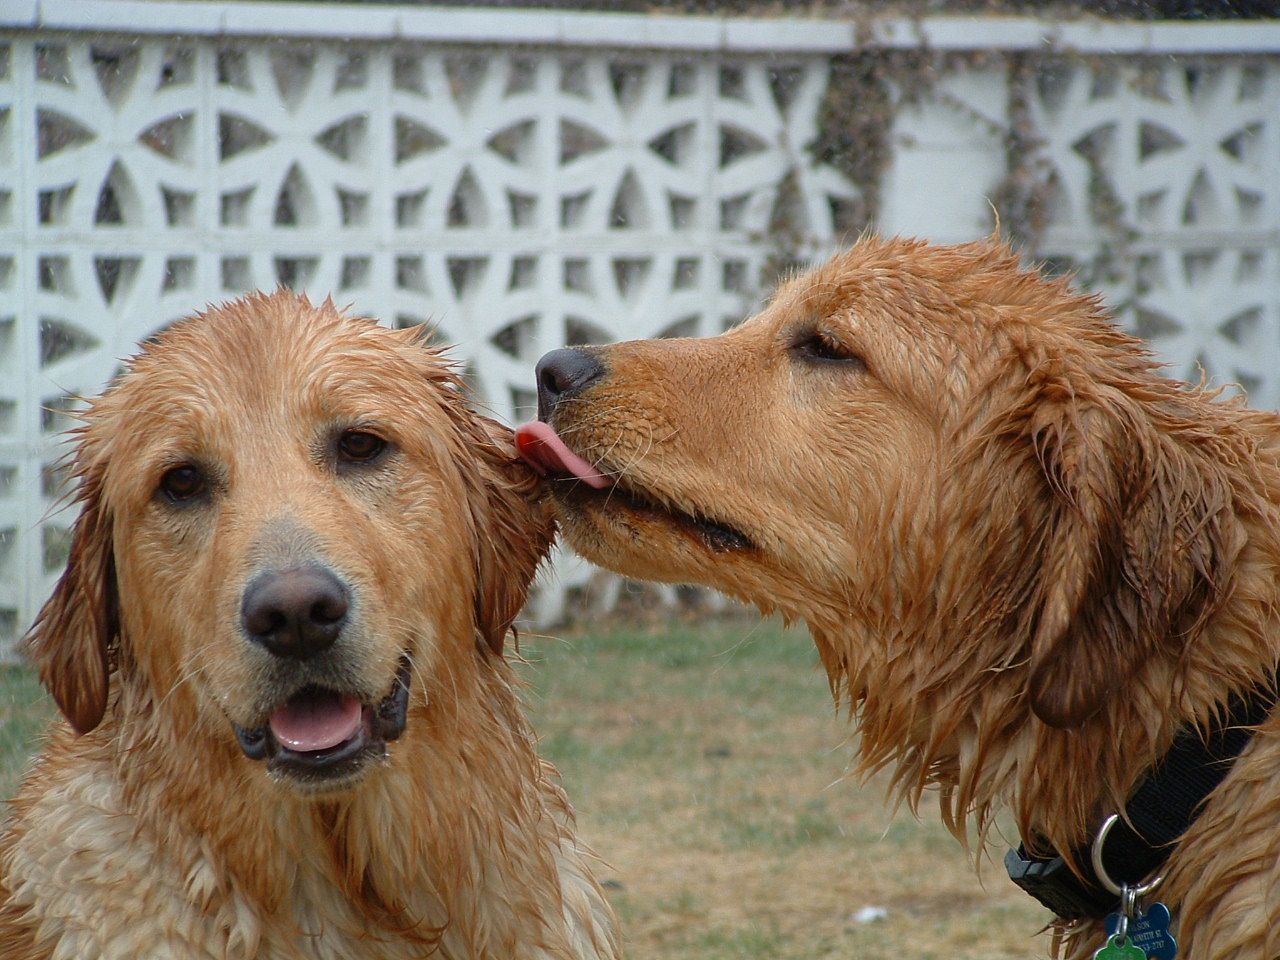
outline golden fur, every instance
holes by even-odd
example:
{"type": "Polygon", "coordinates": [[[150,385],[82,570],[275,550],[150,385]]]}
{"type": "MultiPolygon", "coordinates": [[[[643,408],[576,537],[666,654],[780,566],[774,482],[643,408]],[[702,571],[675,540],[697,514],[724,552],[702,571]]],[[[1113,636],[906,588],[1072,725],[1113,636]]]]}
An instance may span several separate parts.
{"type": "Polygon", "coordinates": [[[69,566],[30,636],[30,652],[69,723],[57,723],[22,787],[0,843],[0,956],[6,960],[180,958],[231,960],[406,958],[581,960],[619,956],[611,912],[595,881],[554,770],[539,758],[501,649],[553,532],[531,472],[515,458],[508,431],[470,411],[451,367],[412,330],[391,331],[283,291],[240,299],[177,325],[148,346],[86,415],[74,456],[81,504],[69,566]],[[398,663],[410,664],[404,733],[341,774],[313,779],[248,757],[232,726],[255,727],[303,684],[332,684],[361,699],[362,718],[395,687],[398,663]],[[247,586],[260,575],[309,565],[331,571],[350,592],[350,611],[333,646],[308,659],[277,658],[246,636],[247,586]]]}
{"type": "MultiPolygon", "coordinates": [[[[1115,328],[1096,299],[1021,268],[1009,251],[987,241],[949,248],[902,240],[867,239],[808,274],[784,284],[763,313],[717,338],[629,343],[585,349],[600,367],[593,376],[540,374],[553,390],[544,415],[568,448],[617,483],[597,491],[582,482],[556,482],[558,513],[567,540],[589,559],[634,577],[706,584],[809,625],[834,689],[857,717],[860,769],[890,768],[898,794],[914,807],[927,786],[937,786],[943,819],[957,835],[984,837],[997,811],[1010,807],[1022,837],[1045,836],[1059,851],[1075,848],[1118,808],[1185,725],[1207,726],[1233,693],[1273,684],[1280,644],[1280,418],[1160,377],[1143,345],[1115,328]]],[[[1174,853],[1160,897],[1178,917],[1183,957],[1255,960],[1280,954],[1280,716],[1265,723],[1174,853]]],[[[1073,930],[1071,951],[1084,954],[1100,945],[1096,926],[1073,930]]],[[[545,456],[530,461],[564,479],[545,456]]]]}

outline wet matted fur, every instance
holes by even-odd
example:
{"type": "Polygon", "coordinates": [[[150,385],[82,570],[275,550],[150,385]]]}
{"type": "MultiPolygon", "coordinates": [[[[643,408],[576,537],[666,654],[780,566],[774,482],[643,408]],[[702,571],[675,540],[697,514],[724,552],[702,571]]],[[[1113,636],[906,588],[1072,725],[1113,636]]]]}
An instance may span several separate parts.
{"type": "Polygon", "coordinates": [[[410,958],[584,960],[619,956],[614,924],[553,769],[538,758],[501,646],[553,534],[533,473],[515,457],[508,431],[469,410],[452,367],[413,330],[393,331],[283,291],[243,298],[176,325],[149,344],[85,416],[74,455],[80,505],[68,567],[30,636],[30,653],[63,715],[23,784],[0,842],[0,955],[6,960],[180,958],[243,960],[410,958]]]}
{"type": "MultiPolygon", "coordinates": [[[[1160,376],[1143,344],[1117,330],[1096,299],[1028,271],[997,243],[942,247],[912,241],[869,239],[782,287],[763,313],[718,337],[616,344],[548,355],[539,371],[543,421],[516,431],[531,463],[555,478],[557,513],[569,543],[591,560],[634,577],[705,584],[809,624],[834,689],[857,717],[860,769],[890,768],[899,795],[914,806],[927,786],[938,788],[943,819],[957,833],[984,836],[998,810],[1010,808],[1023,837],[1045,836],[1059,851],[1079,847],[1125,800],[1182,728],[1209,726],[1233,694],[1274,683],[1280,639],[1280,418],[1160,376]]],[[[1160,898],[1176,912],[1185,956],[1257,960],[1280,956],[1280,717],[1265,722],[1173,854],[1160,898]]],[[[1077,955],[1099,946],[1097,927],[1085,926],[1073,938],[1077,955]]]]}

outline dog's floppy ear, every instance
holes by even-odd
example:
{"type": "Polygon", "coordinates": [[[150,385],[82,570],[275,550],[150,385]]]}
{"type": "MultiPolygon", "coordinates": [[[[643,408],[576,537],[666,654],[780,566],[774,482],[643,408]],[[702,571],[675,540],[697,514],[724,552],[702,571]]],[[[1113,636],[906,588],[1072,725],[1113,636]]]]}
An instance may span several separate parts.
{"type": "Polygon", "coordinates": [[[1032,599],[1037,606],[1030,652],[1029,698],[1034,714],[1052,727],[1075,728],[1097,712],[1158,649],[1180,647],[1217,605],[1225,570],[1239,549],[1228,482],[1211,457],[1195,455],[1196,438],[1169,401],[1171,388],[1135,382],[1103,384],[1069,372],[1061,361],[1042,365],[1032,376],[1033,402],[1025,408],[1027,429],[1042,476],[1046,511],[1040,532],[1040,565],[1032,599]]]}
{"type": "Polygon", "coordinates": [[[83,507],[74,527],[69,561],[50,598],[46,602],[24,642],[43,682],[77,735],[87,733],[99,724],[107,706],[111,648],[118,630],[113,541],[110,516],[102,500],[100,471],[85,471],[81,476],[77,499],[83,507]]]}
{"type": "Polygon", "coordinates": [[[517,456],[510,430],[477,414],[472,422],[486,469],[476,477],[469,491],[470,507],[475,533],[477,583],[475,601],[477,624],[482,637],[493,652],[501,655],[506,635],[525,604],[538,567],[549,552],[556,531],[550,510],[541,494],[541,479],[517,456]]]}
{"type": "Polygon", "coordinates": [[[473,533],[473,548],[476,577],[474,604],[477,629],[486,649],[501,656],[507,634],[526,601],[538,568],[549,552],[555,535],[554,519],[543,495],[542,479],[517,455],[512,430],[472,410],[466,402],[463,382],[439,350],[429,345],[433,332],[425,325],[403,329],[399,333],[404,342],[422,350],[423,374],[443,390],[442,407],[454,426],[460,447],[457,461],[463,477],[473,533]]]}

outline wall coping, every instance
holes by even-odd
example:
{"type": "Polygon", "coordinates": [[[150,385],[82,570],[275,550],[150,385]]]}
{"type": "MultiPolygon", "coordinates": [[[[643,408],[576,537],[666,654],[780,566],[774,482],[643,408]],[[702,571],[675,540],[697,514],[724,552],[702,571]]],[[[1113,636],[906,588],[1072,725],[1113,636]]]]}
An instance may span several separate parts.
{"type": "Polygon", "coordinates": [[[413,41],[482,44],[522,42],[532,45],[746,53],[840,53],[863,47],[1068,52],[1091,54],[1280,53],[1280,21],[1161,22],[1107,21],[1092,18],[1057,22],[1006,16],[901,18],[861,18],[857,21],[812,17],[722,17],[581,12],[560,10],[494,9],[317,3],[175,0],[7,0],[0,9],[0,29],[51,30],[131,34],[413,41]]]}

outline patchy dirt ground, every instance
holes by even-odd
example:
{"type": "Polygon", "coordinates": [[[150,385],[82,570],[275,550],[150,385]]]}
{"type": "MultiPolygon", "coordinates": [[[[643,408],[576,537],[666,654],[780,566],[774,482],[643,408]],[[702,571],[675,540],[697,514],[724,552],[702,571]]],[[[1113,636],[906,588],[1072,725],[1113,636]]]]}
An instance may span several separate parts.
{"type": "Polygon", "coordinates": [[[996,848],[975,877],[972,860],[942,827],[926,801],[919,819],[884,802],[885,784],[879,777],[864,785],[843,777],[851,751],[848,725],[834,708],[810,642],[802,631],[784,632],[776,623],[735,623],[710,628],[576,633],[561,640],[525,639],[523,674],[531,685],[528,698],[547,755],[560,766],[583,832],[609,865],[603,873],[621,918],[631,960],[898,958],[986,960],[1048,956],[1047,913],[1008,882],[996,848]]]}

